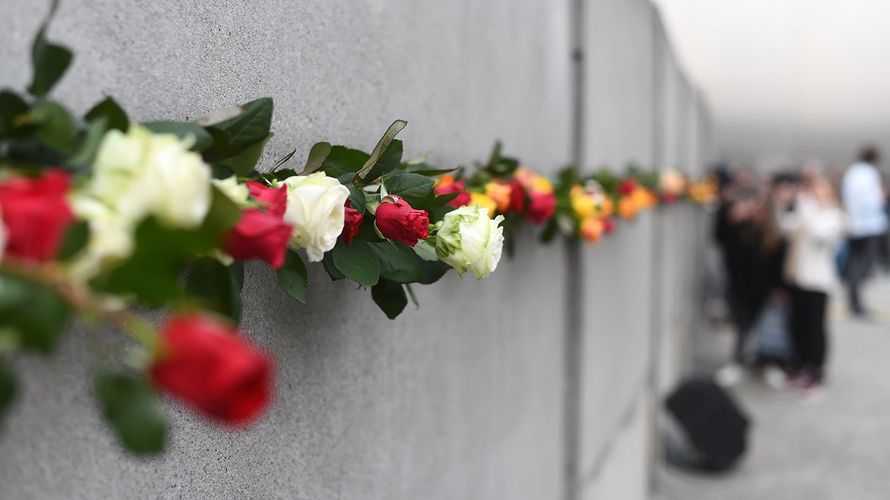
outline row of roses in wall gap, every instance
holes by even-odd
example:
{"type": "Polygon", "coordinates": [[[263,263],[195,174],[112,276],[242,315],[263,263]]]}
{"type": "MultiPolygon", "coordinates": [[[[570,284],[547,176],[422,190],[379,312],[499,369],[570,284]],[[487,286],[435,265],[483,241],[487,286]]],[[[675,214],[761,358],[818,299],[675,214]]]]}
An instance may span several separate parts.
{"type": "Polygon", "coordinates": [[[394,121],[370,153],[324,142],[314,145],[301,165],[294,150],[270,165],[259,162],[271,137],[272,99],[262,98],[189,121],[134,122],[110,96],[79,117],[47,95],[73,60],[69,49],[47,41],[43,23],[32,46],[33,75],[26,92],[0,91],[0,402],[0,414],[10,407],[20,391],[9,359],[27,352],[52,354],[71,321],[77,319],[88,333],[107,325],[132,341],[101,345],[106,354],[93,383],[99,409],[122,444],[133,453],[157,453],[163,449],[169,431],[157,394],[165,393],[215,421],[234,427],[249,425],[263,413],[273,399],[273,364],[269,356],[238,334],[244,261],[259,260],[275,269],[282,292],[304,304],[309,283],[306,263],[321,263],[332,280],[348,279],[371,291],[371,297],[387,317],[396,318],[413,298],[412,286],[433,284],[451,270],[483,280],[496,270],[503,252],[512,253],[516,228],[525,222],[541,227],[542,242],[560,236],[594,243],[616,230],[616,218],[631,220],[642,210],[686,200],[709,204],[716,193],[710,180],[691,182],[674,168],[651,173],[632,167],[621,177],[605,168],[586,176],[572,166],[551,179],[523,167],[496,144],[487,161],[470,168],[438,168],[424,158],[404,161],[402,142],[396,138],[407,122],[394,121]],[[164,309],[166,320],[156,326],[132,311],[132,307],[164,309]]]}

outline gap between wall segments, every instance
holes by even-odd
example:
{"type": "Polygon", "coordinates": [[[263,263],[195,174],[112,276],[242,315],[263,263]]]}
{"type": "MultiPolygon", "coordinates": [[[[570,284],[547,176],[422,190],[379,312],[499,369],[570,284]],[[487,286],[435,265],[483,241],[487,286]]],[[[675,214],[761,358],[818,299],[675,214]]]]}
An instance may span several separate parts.
{"type": "MultiPolygon", "coordinates": [[[[579,500],[581,491],[580,474],[581,408],[581,378],[583,371],[583,339],[582,335],[583,321],[583,279],[584,271],[579,242],[575,240],[567,240],[566,245],[566,317],[566,328],[564,334],[564,367],[563,470],[564,476],[563,487],[565,500],[579,500]]],[[[570,50],[569,54],[572,72],[571,85],[572,110],[570,127],[571,133],[571,160],[575,166],[584,164],[584,118],[585,110],[584,81],[584,0],[569,0],[570,50]]]]}

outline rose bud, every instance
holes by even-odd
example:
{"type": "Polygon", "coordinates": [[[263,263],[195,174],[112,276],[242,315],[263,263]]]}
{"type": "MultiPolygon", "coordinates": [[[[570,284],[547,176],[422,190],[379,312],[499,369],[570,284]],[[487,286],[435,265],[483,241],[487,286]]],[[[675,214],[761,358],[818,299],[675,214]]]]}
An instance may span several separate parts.
{"type": "Polygon", "coordinates": [[[43,262],[53,259],[57,254],[62,243],[67,229],[75,217],[67,200],[69,177],[67,173],[61,170],[48,170],[38,178],[16,177],[0,183],[0,212],[6,231],[6,240],[5,255],[38,262],[43,262]]]}
{"type": "Polygon", "coordinates": [[[495,201],[498,212],[505,213],[509,211],[511,204],[512,193],[513,189],[511,184],[503,182],[493,181],[485,184],[485,193],[495,201]]]}
{"type": "Polygon", "coordinates": [[[526,195],[525,189],[518,179],[514,178],[510,184],[511,188],[510,195],[510,201],[509,210],[520,213],[524,211],[526,195]]]}
{"type": "Polygon", "coordinates": [[[604,224],[603,220],[597,217],[588,217],[581,222],[580,229],[581,236],[590,243],[594,243],[598,241],[605,230],[604,224]]]}
{"type": "Polygon", "coordinates": [[[265,206],[270,214],[283,216],[287,207],[287,190],[283,186],[278,188],[270,188],[256,181],[246,181],[245,183],[248,188],[251,197],[255,199],[265,206]]]}
{"type": "Polygon", "coordinates": [[[452,176],[447,175],[440,178],[434,189],[435,194],[439,196],[454,193],[459,193],[457,197],[448,202],[448,204],[456,208],[470,204],[471,198],[470,193],[466,191],[464,181],[462,180],[455,181],[452,176]]]}
{"type": "Polygon", "coordinates": [[[247,424],[258,418],[268,405],[272,397],[272,384],[273,366],[268,356],[239,336],[237,330],[229,324],[209,316],[197,314],[183,314],[169,319],[162,328],[160,334],[161,345],[158,356],[150,368],[150,375],[156,386],[199,411],[227,425],[247,424]]]}
{"type": "Polygon", "coordinates": [[[635,191],[637,187],[637,183],[632,179],[624,179],[619,183],[618,188],[618,192],[623,195],[630,195],[635,191]]]}
{"type": "Polygon", "coordinates": [[[618,212],[621,217],[625,219],[632,219],[636,216],[638,209],[636,202],[633,197],[629,196],[623,196],[619,199],[618,208],[618,212]]]}
{"type": "Polygon", "coordinates": [[[416,245],[418,241],[427,237],[429,229],[429,218],[426,211],[413,209],[408,203],[399,197],[390,195],[385,197],[377,209],[375,216],[376,227],[387,238],[404,243],[412,247],[416,245]]]}
{"type": "Polygon", "coordinates": [[[361,226],[364,220],[363,214],[351,207],[350,200],[347,200],[344,207],[344,226],[341,235],[344,244],[348,246],[351,242],[358,234],[361,226]]]}
{"type": "Polygon", "coordinates": [[[223,241],[223,249],[236,260],[244,261],[254,259],[263,260],[275,268],[279,268],[284,264],[287,250],[287,243],[292,231],[292,226],[283,222],[283,216],[286,205],[287,192],[284,187],[276,189],[266,187],[256,182],[248,182],[249,193],[262,204],[265,208],[249,208],[244,211],[238,223],[225,234],[223,241]]]}
{"type": "Polygon", "coordinates": [[[607,234],[611,234],[615,231],[616,225],[614,219],[610,217],[606,217],[602,219],[603,225],[603,231],[607,234]]]}
{"type": "Polygon", "coordinates": [[[552,192],[541,192],[531,191],[529,194],[529,203],[526,212],[526,217],[535,224],[540,224],[552,218],[556,208],[556,195],[552,192]]]}
{"type": "Polygon", "coordinates": [[[672,192],[662,192],[662,201],[666,204],[672,204],[676,203],[679,199],[679,194],[672,192]]]}

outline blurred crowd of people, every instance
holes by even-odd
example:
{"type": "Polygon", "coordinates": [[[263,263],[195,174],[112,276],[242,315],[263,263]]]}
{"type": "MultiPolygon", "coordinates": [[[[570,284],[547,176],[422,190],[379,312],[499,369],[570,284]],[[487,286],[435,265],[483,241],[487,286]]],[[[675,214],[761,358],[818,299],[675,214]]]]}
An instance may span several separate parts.
{"type": "Polygon", "coordinates": [[[760,178],[745,170],[717,172],[721,187],[720,205],[715,218],[714,238],[720,250],[726,277],[725,299],[736,337],[732,362],[718,371],[717,380],[724,385],[734,384],[750,368],[762,369],[770,386],[781,387],[788,382],[804,391],[807,397],[816,397],[824,387],[828,341],[826,316],[829,294],[844,285],[849,313],[859,318],[869,319],[869,311],[860,291],[878,264],[890,270],[887,193],[879,167],[879,151],[868,146],[860,152],[859,160],[844,170],[829,174],[813,163],[760,178]]]}

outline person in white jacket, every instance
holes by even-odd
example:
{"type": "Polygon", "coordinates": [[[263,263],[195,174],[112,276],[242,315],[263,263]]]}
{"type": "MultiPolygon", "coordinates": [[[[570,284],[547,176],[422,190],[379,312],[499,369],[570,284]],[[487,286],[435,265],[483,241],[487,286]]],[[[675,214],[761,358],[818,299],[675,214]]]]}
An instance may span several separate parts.
{"type": "Polygon", "coordinates": [[[788,246],[784,266],[784,276],[790,287],[789,327],[795,354],[796,381],[809,392],[820,389],[824,382],[824,368],[827,350],[826,311],[829,292],[838,284],[834,261],[835,251],[845,232],[847,219],[834,194],[831,184],[821,175],[812,175],[804,181],[801,189],[794,199],[793,207],[788,205],[776,215],[780,230],[787,236],[788,246]]]}

